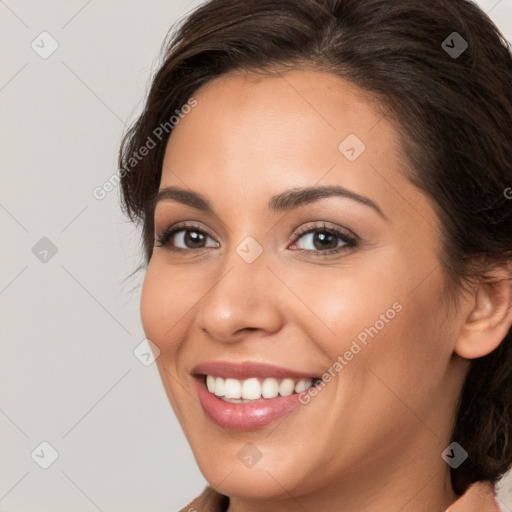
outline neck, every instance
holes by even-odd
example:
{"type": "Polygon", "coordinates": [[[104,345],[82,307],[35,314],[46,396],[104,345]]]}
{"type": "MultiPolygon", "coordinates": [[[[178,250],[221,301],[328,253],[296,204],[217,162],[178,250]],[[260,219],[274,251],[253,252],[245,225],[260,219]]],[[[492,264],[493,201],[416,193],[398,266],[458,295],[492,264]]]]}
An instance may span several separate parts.
{"type": "Polygon", "coordinates": [[[403,460],[393,468],[388,464],[378,473],[372,472],[367,468],[338,480],[307,494],[302,494],[300,489],[290,492],[280,487],[282,492],[274,498],[260,499],[231,498],[227,512],[310,512],[411,512],[443,512],[458,499],[451,485],[449,466],[439,456],[442,450],[431,450],[436,456],[429,460],[418,455],[408,460],[403,460]]]}

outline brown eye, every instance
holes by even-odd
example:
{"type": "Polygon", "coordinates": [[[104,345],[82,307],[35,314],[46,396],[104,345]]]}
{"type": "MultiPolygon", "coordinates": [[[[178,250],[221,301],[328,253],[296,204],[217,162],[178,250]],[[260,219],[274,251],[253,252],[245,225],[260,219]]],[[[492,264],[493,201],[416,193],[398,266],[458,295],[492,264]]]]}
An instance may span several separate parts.
{"type": "MultiPolygon", "coordinates": [[[[338,246],[338,240],[337,236],[331,233],[318,231],[310,233],[313,235],[311,240],[313,248],[317,250],[333,249],[338,246]]],[[[302,236],[301,239],[305,238],[308,234],[302,236]]]]}
{"type": "Polygon", "coordinates": [[[206,245],[208,238],[212,239],[209,234],[199,228],[192,226],[186,227],[176,227],[166,230],[156,241],[158,247],[167,247],[172,250],[187,250],[202,249],[208,247],[218,247],[218,245],[206,245]]]}
{"type": "Polygon", "coordinates": [[[177,234],[181,233],[185,234],[181,238],[183,244],[188,248],[195,249],[193,248],[203,247],[205,243],[206,237],[204,233],[194,230],[186,229],[188,230],[181,230],[174,234],[175,238],[177,234]]]}
{"type": "Polygon", "coordinates": [[[316,256],[322,256],[334,253],[338,253],[347,250],[356,246],[357,242],[355,237],[336,229],[322,225],[323,226],[305,228],[301,229],[295,237],[296,241],[292,244],[302,251],[309,253],[316,256]],[[302,240],[305,241],[300,248],[302,240]]]}

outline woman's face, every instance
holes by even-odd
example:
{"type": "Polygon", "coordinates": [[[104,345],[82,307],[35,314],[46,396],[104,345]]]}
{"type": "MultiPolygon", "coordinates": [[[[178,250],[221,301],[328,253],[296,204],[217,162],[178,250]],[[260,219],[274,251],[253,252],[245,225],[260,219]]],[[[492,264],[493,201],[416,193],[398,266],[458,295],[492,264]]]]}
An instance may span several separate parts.
{"type": "Polygon", "coordinates": [[[440,259],[439,223],[429,200],[404,177],[397,136],[392,126],[358,90],[334,75],[296,70],[279,77],[226,75],[206,84],[193,95],[197,103],[177,124],[166,148],[160,191],[173,187],[201,197],[212,209],[167,190],[155,210],[155,235],[159,237],[170,228],[179,228],[163,246],[156,246],[146,272],[140,312],[146,336],[160,349],[157,365],[169,399],[205,478],[223,494],[262,500],[303,496],[303,502],[318,493],[347,491],[346,496],[372,485],[383,489],[388,481],[405,492],[397,500],[421,496],[434,476],[447,477],[449,468],[440,456],[449,443],[450,423],[465,371],[452,356],[460,319],[449,310],[440,259]],[[311,392],[235,404],[219,399],[223,385],[217,377],[230,378],[229,392],[260,393],[259,383],[271,397],[279,389],[287,395],[301,377],[323,379],[311,392]],[[218,386],[211,394],[206,388],[204,373],[218,386]],[[264,367],[238,366],[242,363],[262,363],[264,367]]]}

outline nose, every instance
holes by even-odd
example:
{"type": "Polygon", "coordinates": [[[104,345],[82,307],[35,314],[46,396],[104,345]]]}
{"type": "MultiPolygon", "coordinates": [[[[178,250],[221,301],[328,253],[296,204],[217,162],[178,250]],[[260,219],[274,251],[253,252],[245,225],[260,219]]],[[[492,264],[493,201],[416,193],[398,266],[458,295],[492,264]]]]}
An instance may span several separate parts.
{"type": "Polygon", "coordinates": [[[200,329],[214,339],[221,342],[235,342],[245,338],[250,331],[261,331],[261,335],[278,332],[283,324],[283,316],[281,308],[284,300],[282,286],[273,273],[268,269],[264,253],[250,264],[245,261],[234,251],[227,258],[213,285],[201,301],[197,314],[197,323],[200,329]]]}

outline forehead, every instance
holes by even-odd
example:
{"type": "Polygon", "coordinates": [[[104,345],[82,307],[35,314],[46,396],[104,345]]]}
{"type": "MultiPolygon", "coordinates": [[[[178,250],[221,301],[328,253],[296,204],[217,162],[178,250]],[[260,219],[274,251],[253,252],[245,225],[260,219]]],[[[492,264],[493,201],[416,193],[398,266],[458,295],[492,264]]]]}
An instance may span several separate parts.
{"type": "Polygon", "coordinates": [[[231,154],[255,151],[260,159],[270,152],[274,156],[282,155],[291,158],[302,159],[311,147],[320,145],[337,156],[340,144],[349,134],[354,134],[365,143],[373,146],[394,143],[396,136],[381,112],[386,110],[383,105],[350,83],[334,75],[309,71],[294,71],[277,76],[233,73],[221,76],[207,83],[193,94],[199,104],[175,127],[168,144],[178,156],[180,151],[175,146],[182,142],[183,131],[198,138],[203,152],[213,148],[217,154],[233,150],[231,154]],[[220,142],[231,142],[232,144],[217,144],[220,142]]]}
{"type": "Polygon", "coordinates": [[[383,208],[397,209],[397,192],[415,202],[418,191],[404,178],[398,137],[383,105],[350,83],[334,75],[309,71],[292,71],[278,77],[235,73],[221,76],[205,84],[192,95],[198,104],[175,126],[167,145],[160,188],[173,185],[191,188],[213,198],[220,195],[231,204],[248,204],[254,195],[272,195],[292,186],[303,187],[315,185],[341,185],[357,193],[373,197],[382,203],[383,208]]]}

